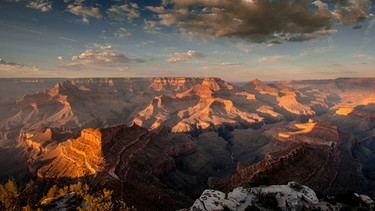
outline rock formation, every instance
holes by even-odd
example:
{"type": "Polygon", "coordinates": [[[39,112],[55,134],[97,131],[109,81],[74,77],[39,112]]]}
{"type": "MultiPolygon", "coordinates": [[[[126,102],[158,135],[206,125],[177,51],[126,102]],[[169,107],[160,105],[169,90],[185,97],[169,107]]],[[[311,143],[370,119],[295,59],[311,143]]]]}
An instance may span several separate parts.
{"type": "MultiPolygon", "coordinates": [[[[161,208],[166,201],[173,199],[176,205],[171,206],[175,208],[183,206],[188,200],[186,199],[182,200],[180,196],[172,190],[168,190],[157,178],[175,169],[175,162],[172,156],[177,157],[194,152],[195,147],[186,140],[181,139],[168,141],[153,133],[151,133],[146,129],[133,124],[132,126],[118,125],[110,127],[98,129],[87,128],[81,131],[81,135],[75,139],[69,139],[58,144],[45,142],[41,143],[32,142],[30,135],[25,135],[26,146],[32,151],[39,152],[29,160],[29,168],[32,173],[40,179],[52,183],[57,183],[62,184],[81,180],[86,182],[93,186],[105,187],[113,189],[119,197],[123,197],[123,199],[139,208],[148,209],[161,208]],[[50,145],[56,144],[54,148],[50,145]]],[[[43,133],[46,137],[50,129],[48,129],[43,133]]]]}
{"type": "Polygon", "coordinates": [[[246,128],[250,127],[258,128],[261,124],[279,122],[297,116],[311,116],[329,109],[332,105],[327,98],[332,98],[333,94],[318,94],[318,92],[305,92],[280,85],[265,84],[258,80],[250,82],[242,87],[232,85],[218,78],[119,78],[115,79],[73,79],[57,83],[53,88],[24,96],[16,100],[0,101],[0,138],[10,140],[14,140],[21,130],[25,131],[45,127],[85,128],[90,127],[101,127],[124,123],[129,124],[134,122],[141,126],[151,129],[157,129],[161,127],[168,127],[174,132],[191,132],[197,128],[204,130],[214,129],[223,124],[228,124],[238,128],[246,128]]]}
{"type": "MultiPolygon", "coordinates": [[[[231,84],[218,78],[96,78],[92,79],[72,79],[59,81],[49,89],[41,90],[48,82],[35,81],[37,93],[26,93],[18,88],[14,88],[18,98],[6,97],[0,99],[0,153],[7,157],[1,159],[0,179],[5,180],[12,174],[22,178],[33,175],[48,183],[67,183],[77,180],[87,181],[94,186],[103,186],[114,190],[121,197],[141,210],[155,209],[170,210],[188,206],[208,186],[225,191],[238,187],[256,183],[265,178],[272,184],[279,184],[291,181],[298,181],[324,193],[336,193],[346,188],[375,197],[375,166],[372,161],[375,157],[374,137],[375,131],[375,82],[374,78],[354,79],[346,78],[331,80],[291,81],[266,83],[256,79],[240,85],[231,84]]],[[[16,87],[17,79],[9,79],[8,86],[16,87]]]]}
{"type": "MultiPolygon", "coordinates": [[[[203,210],[201,211],[218,210],[267,210],[318,210],[339,209],[345,207],[343,204],[335,201],[332,204],[325,201],[320,201],[313,189],[295,182],[290,182],[286,185],[275,185],[264,187],[255,187],[249,188],[237,187],[227,194],[220,191],[211,189],[205,190],[199,198],[193,204],[190,209],[192,211],[203,210]]],[[[359,202],[356,208],[367,210],[371,210],[374,209],[374,201],[367,196],[363,195],[353,194],[353,196],[359,202]]]]}

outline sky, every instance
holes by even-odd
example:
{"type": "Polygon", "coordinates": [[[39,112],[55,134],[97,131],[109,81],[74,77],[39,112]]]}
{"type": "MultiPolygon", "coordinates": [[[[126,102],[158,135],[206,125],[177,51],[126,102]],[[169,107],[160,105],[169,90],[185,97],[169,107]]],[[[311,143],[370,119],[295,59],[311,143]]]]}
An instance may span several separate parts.
{"type": "Polygon", "coordinates": [[[146,0],[140,1],[120,0],[0,0],[0,78],[36,77],[64,77],[68,78],[89,77],[219,77],[228,81],[247,81],[257,78],[265,81],[299,79],[330,79],[340,77],[375,77],[375,2],[370,0],[146,0]]]}

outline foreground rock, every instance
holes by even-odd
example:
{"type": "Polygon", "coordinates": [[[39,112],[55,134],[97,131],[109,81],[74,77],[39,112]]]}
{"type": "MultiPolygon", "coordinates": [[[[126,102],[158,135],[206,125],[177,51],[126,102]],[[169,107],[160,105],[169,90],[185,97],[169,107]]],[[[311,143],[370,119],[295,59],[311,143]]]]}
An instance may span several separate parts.
{"type": "MultiPolygon", "coordinates": [[[[334,209],[340,209],[345,207],[349,208],[348,205],[334,202],[335,205],[327,205],[330,203],[321,200],[320,202],[315,192],[311,189],[296,182],[290,182],[286,185],[275,185],[264,187],[245,188],[241,187],[236,188],[227,194],[217,190],[205,190],[199,198],[194,203],[190,210],[190,211],[217,210],[327,210],[329,206],[334,209]]],[[[360,208],[363,210],[373,210],[374,206],[374,202],[367,196],[363,195],[353,194],[358,200],[356,207],[350,207],[351,208],[360,208]]]]}

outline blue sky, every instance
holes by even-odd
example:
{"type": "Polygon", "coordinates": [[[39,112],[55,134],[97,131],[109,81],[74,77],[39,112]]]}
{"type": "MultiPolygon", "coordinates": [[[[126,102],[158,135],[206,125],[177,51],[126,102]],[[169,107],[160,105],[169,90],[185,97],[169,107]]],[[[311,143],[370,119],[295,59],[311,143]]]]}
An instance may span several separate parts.
{"type": "Polygon", "coordinates": [[[264,80],[312,79],[344,77],[375,77],[375,33],[374,2],[367,0],[333,0],[329,1],[285,0],[147,0],[141,1],[109,0],[105,1],[73,0],[1,0],[0,8],[0,77],[133,77],[178,76],[199,77],[214,76],[230,81],[245,81],[257,78],[264,80]]]}

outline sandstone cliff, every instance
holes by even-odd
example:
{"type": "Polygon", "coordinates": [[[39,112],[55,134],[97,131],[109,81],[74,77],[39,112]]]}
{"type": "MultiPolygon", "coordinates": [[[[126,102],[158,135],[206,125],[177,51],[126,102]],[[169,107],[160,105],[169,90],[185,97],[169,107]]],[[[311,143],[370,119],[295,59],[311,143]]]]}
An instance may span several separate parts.
{"type": "Polygon", "coordinates": [[[238,128],[257,128],[266,123],[278,122],[299,116],[311,116],[328,110],[333,105],[329,100],[333,94],[291,89],[281,85],[273,84],[265,84],[258,80],[250,82],[243,86],[235,86],[218,78],[118,78],[114,79],[102,78],[94,79],[75,79],[67,80],[57,83],[53,88],[24,96],[16,100],[0,101],[0,138],[8,140],[15,140],[21,130],[25,131],[45,127],[54,127],[77,128],[81,129],[89,127],[101,127],[124,123],[129,124],[134,123],[153,130],[162,127],[168,127],[174,132],[192,132],[197,129],[208,130],[216,129],[219,125],[228,124],[238,128]]]}

